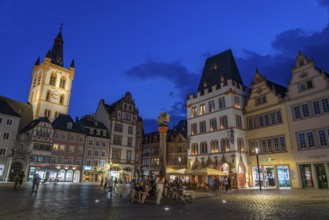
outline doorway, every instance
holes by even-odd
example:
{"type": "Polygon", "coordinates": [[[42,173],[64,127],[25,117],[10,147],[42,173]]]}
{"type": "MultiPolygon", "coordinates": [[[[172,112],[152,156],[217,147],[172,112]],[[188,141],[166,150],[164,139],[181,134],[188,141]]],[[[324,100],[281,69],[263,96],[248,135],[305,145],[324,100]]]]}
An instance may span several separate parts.
{"type": "Polygon", "coordinates": [[[278,178],[279,187],[281,188],[282,187],[291,187],[290,180],[289,169],[287,165],[283,165],[281,166],[277,166],[278,178]]]}
{"type": "Polygon", "coordinates": [[[302,185],[303,188],[310,187],[314,187],[312,174],[311,169],[311,165],[309,164],[304,164],[299,166],[300,168],[301,177],[302,185]]]}
{"type": "Polygon", "coordinates": [[[319,187],[320,188],[328,188],[328,184],[326,175],[325,168],[324,164],[315,164],[315,167],[318,181],[319,187]]]}
{"type": "Polygon", "coordinates": [[[265,187],[275,187],[276,185],[275,177],[275,173],[274,166],[265,166],[264,169],[265,185],[265,187]]]}

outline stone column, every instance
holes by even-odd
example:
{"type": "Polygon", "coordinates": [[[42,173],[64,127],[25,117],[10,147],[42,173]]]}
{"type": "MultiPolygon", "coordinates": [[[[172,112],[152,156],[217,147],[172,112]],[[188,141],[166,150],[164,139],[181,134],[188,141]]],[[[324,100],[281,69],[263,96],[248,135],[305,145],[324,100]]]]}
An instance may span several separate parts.
{"type": "Polygon", "coordinates": [[[166,177],[166,168],[167,156],[166,147],[167,149],[166,139],[168,128],[166,125],[160,125],[158,128],[158,130],[160,134],[159,151],[159,171],[161,170],[164,176],[166,177]]]}

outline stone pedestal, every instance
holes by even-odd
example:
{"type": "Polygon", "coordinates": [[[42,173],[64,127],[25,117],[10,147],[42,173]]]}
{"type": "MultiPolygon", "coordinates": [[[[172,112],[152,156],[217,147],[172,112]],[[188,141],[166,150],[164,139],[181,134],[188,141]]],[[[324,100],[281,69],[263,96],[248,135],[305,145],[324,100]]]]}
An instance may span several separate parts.
{"type": "Polygon", "coordinates": [[[164,176],[166,176],[166,170],[167,154],[166,150],[167,148],[166,139],[168,128],[166,125],[160,125],[158,128],[158,130],[160,134],[159,151],[159,171],[161,170],[164,176]]]}

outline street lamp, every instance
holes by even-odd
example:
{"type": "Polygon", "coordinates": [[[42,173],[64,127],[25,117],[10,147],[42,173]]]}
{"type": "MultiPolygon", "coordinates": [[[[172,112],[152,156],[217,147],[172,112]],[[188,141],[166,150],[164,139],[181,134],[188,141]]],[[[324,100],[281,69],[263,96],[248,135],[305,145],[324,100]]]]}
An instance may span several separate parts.
{"type": "Polygon", "coordinates": [[[181,157],[178,158],[179,164],[179,168],[180,170],[181,161],[181,157]]]}
{"type": "Polygon", "coordinates": [[[262,190],[261,183],[260,173],[259,164],[258,149],[258,147],[256,147],[255,150],[256,154],[257,166],[258,177],[259,183],[259,190],[262,190]]]}

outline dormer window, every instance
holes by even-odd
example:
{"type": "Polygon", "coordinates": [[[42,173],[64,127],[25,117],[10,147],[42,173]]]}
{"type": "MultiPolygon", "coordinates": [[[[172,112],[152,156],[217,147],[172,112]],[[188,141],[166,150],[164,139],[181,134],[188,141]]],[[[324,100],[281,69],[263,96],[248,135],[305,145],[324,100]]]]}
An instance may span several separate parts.
{"type": "Polygon", "coordinates": [[[72,123],[70,122],[68,123],[67,124],[67,129],[72,129],[72,123]]]}
{"type": "Polygon", "coordinates": [[[267,96],[261,96],[257,98],[256,97],[255,102],[256,106],[259,105],[263,104],[267,102],[266,97],[267,96]]]}
{"type": "Polygon", "coordinates": [[[299,92],[300,92],[313,88],[313,84],[311,80],[307,80],[309,81],[304,81],[299,83],[299,92]]]}
{"type": "Polygon", "coordinates": [[[89,133],[92,134],[94,133],[94,129],[90,128],[89,133]]]}
{"type": "Polygon", "coordinates": [[[102,134],[103,132],[103,136],[106,136],[107,135],[107,131],[105,130],[103,130],[102,134]]]}
{"type": "Polygon", "coordinates": [[[97,135],[99,136],[101,132],[100,130],[97,130],[97,135]]]}
{"type": "Polygon", "coordinates": [[[214,64],[213,67],[214,70],[218,69],[218,64],[214,64]]]}

